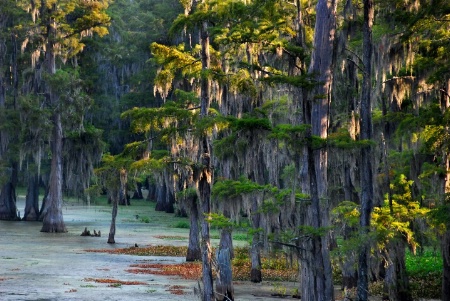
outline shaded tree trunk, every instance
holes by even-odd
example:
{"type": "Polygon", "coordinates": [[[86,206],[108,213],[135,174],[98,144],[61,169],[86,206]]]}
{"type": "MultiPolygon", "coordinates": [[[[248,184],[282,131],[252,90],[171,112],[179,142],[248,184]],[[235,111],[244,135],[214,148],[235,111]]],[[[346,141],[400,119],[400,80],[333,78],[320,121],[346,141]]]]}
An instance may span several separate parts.
{"type": "Polygon", "coordinates": [[[123,168],[120,172],[120,180],[119,199],[119,205],[130,205],[130,200],[128,195],[127,182],[128,182],[127,175],[128,175],[126,170],[124,169],[123,168]]]}
{"type": "MultiPolygon", "coordinates": [[[[251,267],[251,274],[250,276],[251,282],[258,283],[262,282],[261,261],[260,248],[261,250],[261,235],[260,231],[255,230],[253,234],[251,247],[250,251],[251,267]]],[[[257,230],[260,226],[260,215],[258,212],[258,205],[257,198],[253,197],[251,208],[251,213],[252,228],[257,230]]]]}
{"type": "MultiPolygon", "coordinates": [[[[358,284],[357,293],[359,301],[368,301],[369,278],[368,276],[369,268],[369,262],[370,246],[366,239],[369,232],[372,208],[373,210],[373,173],[371,160],[372,158],[372,150],[370,145],[361,148],[361,165],[360,172],[361,188],[360,231],[364,242],[359,255],[358,264],[358,284]]],[[[363,61],[364,67],[360,115],[360,140],[372,140],[371,102],[372,68],[372,29],[374,13],[374,5],[373,0],[364,0],[363,48],[363,61]]]]}
{"type": "Polygon", "coordinates": [[[113,244],[115,243],[116,223],[116,219],[118,211],[119,196],[119,192],[118,190],[114,188],[111,192],[110,198],[112,202],[112,219],[111,221],[109,234],[107,243],[113,244]]]}
{"type": "MultiPolygon", "coordinates": [[[[62,213],[62,202],[63,160],[62,156],[63,142],[63,134],[60,103],[58,95],[52,92],[51,86],[47,82],[46,91],[46,95],[51,105],[54,112],[52,117],[53,127],[52,132],[51,153],[52,155],[48,194],[47,194],[44,207],[41,214],[43,222],[41,232],[67,232],[62,213]]],[[[55,61],[56,51],[56,46],[57,26],[55,20],[50,16],[56,9],[56,3],[51,5],[49,8],[44,0],[41,7],[41,14],[46,20],[46,42],[44,66],[47,73],[53,76],[56,72],[56,65],[55,61]]]]}
{"type": "Polygon", "coordinates": [[[29,176],[29,179],[27,189],[25,209],[23,220],[30,221],[34,221],[38,220],[39,214],[39,176],[36,174],[29,176]]]}
{"type": "Polygon", "coordinates": [[[10,173],[9,178],[7,182],[1,186],[0,197],[0,220],[15,220],[19,219],[17,211],[16,202],[16,194],[15,189],[17,181],[17,168],[16,164],[13,164],[10,173]]]}
{"type": "Polygon", "coordinates": [[[194,261],[201,260],[201,255],[200,244],[199,233],[200,231],[198,222],[199,220],[198,200],[197,196],[193,196],[188,199],[189,204],[188,205],[190,212],[190,224],[189,241],[187,253],[186,257],[186,261],[194,261]]]}
{"type": "Polygon", "coordinates": [[[216,257],[219,273],[218,271],[216,282],[216,300],[222,301],[223,300],[234,300],[234,288],[232,280],[232,268],[231,261],[233,256],[232,232],[231,228],[226,228],[221,230],[221,235],[219,248],[216,252],[216,257]]]}
{"type": "MultiPolygon", "coordinates": [[[[202,301],[207,301],[214,300],[213,286],[212,267],[211,257],[212,251],[210,241],[210,226],[207,217],[211,212],[211,197],[212,175],[210,153],[204,152],[201,159],[202,169],[199,177],[198,186],[202,217],[201,218],[201,231],[202,241],[201,245],[202,261],[202,270],[203,292],[202,301]]],[[[204,145],[208,143],[206,137],[202,139],[204,145]]]]}
{"type": "MultiPolygon", "coordinates": [[[[442,290],[442,301],[450,301],[450,221],[445,224],[447,228],[445,233],[443,234],[441,244],[441,251],[443,258],[443,267],[442,290]]],[[[443,189],[443,205],[450,206],[449,202],[450,186],[450,162],[448,153],[444,150],[442,160],[445,165],[446,174],[444,178],[443,189]]],[[[450,106],[450,80],[447,81],[444,87],[441,91],[441,109],[443,112],[443,114],[447,113],[450,106]]],[[[449,127],[446,127],[446,131],[449,132],[449,127]]]]}
{"type": "Polygon", "coordinates": [[[62,146],[63,142],[62,135],[62,125],[60,112],[58,110],[54,114],[53,118],[52,151],[51,169],[49,183],[49,190],[45,202],[45,206],[42,213],[43,219],[43,225],[40,232],[48,232],[52,233],[59,232],[67,232],[67,230],[63,219],[62,208],[62,180],[63,182],[62,173],[62,146]]]}
{"type": "Polygon", "coordinates": [[[157,211],[165,211],[165,203],[167,190],[166,188],[166,184],[163,180],[161,183],[161,184],[156,186],[155,193],[156,204],[155,209],[157,211]]]}
{"type": "MultiPolygon", "coordinates": [[[[212,178],[211,153],[207,133],[203,133],[200,142],[200,158],[199,162],[201,165],[197,181],[197,186],[201,211],[201,231],[202,241],[201,245],[202,259],[202,276],[203,288],[202,301],[207,301],[214,300],[212,269],[212,264],[211,260],[212,252],[210,241],[210,226],[207,219],[211,211],[211,200],[212,178]]],[[[201,80],[200,119],[207,118],[210,106],[210,81],[207,74],[210,68],[209,35],[207,22],[203,20],[200,31],[201,47],[201,59],[203,75],[201,80]]]]}
{"type": "Polygon", "coordinates": [[[413,301],[409,285],[409,281],[406,273],[405,252],[406,247],[404,242],[400,240],[394,240],[389,243],[387,247],[387,252],[386,257],[388,261],[386,270],[385,281],[385,291],[387,292],[390,301],[413,301]]]}
{"type": "Polygon", "coordinates": [[[442,290],[442,301],[450,301],[450,229],[447,229],[442,238],[442,243],[441,241],[442,246],[443,266],[442,290]]]}

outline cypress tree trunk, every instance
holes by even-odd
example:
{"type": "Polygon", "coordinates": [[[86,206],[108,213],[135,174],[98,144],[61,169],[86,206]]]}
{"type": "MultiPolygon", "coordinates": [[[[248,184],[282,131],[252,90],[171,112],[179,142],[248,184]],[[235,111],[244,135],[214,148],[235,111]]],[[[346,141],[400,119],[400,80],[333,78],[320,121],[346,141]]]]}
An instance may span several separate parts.
{"type": "Polygon", "coordinates": [[[17,164],[12,164],[11,170],[8,181],[0,187],[0,220],[15,220],[19,219],[17,214],[16,199],[15,189],[17,181],[17,164]]]}
{"type": "Polygon", "coordinates": [[[112,188],[110,198],[112,202],[112,219],[111,221],[109,234],[107,243],[115,244],[116,223],[116,219],[118,211],[119,196],[119,192],[116,188],[112,188]]]}
{"type": "Polygon", "coordinates": [[[155,196],[156,202],[155,211],[165,211],[165,203],[167,190],[165,181],[161,180],[161,182],[160,184],[156,186],[155,192],[155,196]]]}
{"type": "Polygon", "coordinates": [[[445,301],[450,301],[450,229],[447,229],[442,238],[442,245],[443,267],[442,290],[442,300],[445,301]]]}
{"type": "Polygon", "coordinates": [[[34,221],[38,220],[39,214],[39,178],[37,174],[33,174],[35,175],[30,175],[27,188],[26,200],[24,216],[23,215],[23,220],[30,221],[34,221]]]}
{"type": "Polygon", "coordinates": [[[385,283],[385,290],[387,291],[390,301],[413,301],[409,286],[409,281],[406,273],[405,254],[405,243],[400,239],[391,241],[387,247],[387,252],[386,257],[388,261],[386,270],[385,283]]]}
{"type": "MultiPolygon", "coordinates": [[[[203,153],[201,160],[202,169],[199,176],[198,187],[202,216],[201,219],[201,231],[202,241],[201,245],[202,259],[202,270],[203,292],[202,301],[209,301],[214,300],[212,268],[211,255],[212,251],[210,241],[210,226],[206,216],[211,213],[211,195],[212,177],[210,157],[209,153],[203,153]]],[[[207,143],[206,138],[203,139],[203,144],[207,143]]]]}
{"type": "MultiPolygon", "coordinates": [[[[212,253],[210,241],[210,226],[207,217],[211,212],[211,198],[212,178],[211,153],[207,133],[204,133],[200,140],[200,160],[201,168],[199,173],[197,186],[201,211],[201,231],[202,241],[201,245],[202,259],[202,274],[203,288],[202,301],[207,301],[214,300],[212,269],[212,264],[211,259],[212,253]]],[[[201,98],[200,119],[207,117],[210,106],[210,81],[207,73],[210,67],[209,36],[207,21],[203,21],[200,33],[201,41],[201,56],[202,68],[201,91],[201,98]]]]}
{"type": "MultiPolygon", "coordinates": [[[[0,220],[14,220],[18,218],[17,213],[15,192],[15,188],[17,180],[17,164],[12,163],[11,161],[10,172],[4,177],[8,179],[0,185],[0,220]]],[[[9,63],[5,63],[5,59],[7,52],[7,46],[6,39],[0,38],[0,109],[1,111],[6,108],[6,93],[8,85],[8,78],[3,73],[4,65],[9,65],[9,63]]],[[[4,130],[0,130],[0,158],[4,158],[10,146],[11,134],[4,130]]],[[[5,30],[2,28],[6,27],[9,20],[8,16],[0,12],[0,29],[5,30]]],[[[2,123],[7,121],[1,120],[2,123]]],[[[1,117],[6,116],[2,114],[1,117]]]]}
{"type": "MultiPolygon", "coordinates": [[[[364,69],[362,91],[360,119],[360,140],[372,140],[371,102],[371,91],[372,67],[371,63],[372,57],[372,28],[374,13],[373,0],[364,0],[364,14],[363,37],[363,59],[364,69]]],[[[363,241],[367,241],[363,238],[368,235],[370,224],[371,214],[373,207],[373,174],[371,160],[372,154],[371,145],[361,148],[361,166],[360,170],[361,174],[361,200],[360,229],[363,241]]],[[[370,247],[369,243],[364,243],[360,252],[358,262],[359,262],[358,273],[358,284],[357,293],[359,301],[368,301],[368,296],[369,280],[368,276],[370,247]]]]}
{"type": "Polygon", "coordinates": [[[231,261],[233,256],[232,232],[231,228],[226,228],[221,230],[221,235],[219,248],[217,251],[216,257],[219,271],[218,272],[216,282],[216,299],[220,301],[225,300],[234,300],[234,289],[232,279],[232,268],[231,261]]]}
{"type": "MultiPolygon", "coordinates": [[[[442,290],[442,301],[450,301],[450,222],[447,222],[446,226],[447,228],[442,238],[441,247],[441,251],[443,258],[443,267],[442,290]]],[[[443,202],[449,207],[449,203],[448,195],[450,192],[450,176],[449,172],[450,168],[450,163],[448,153],[444,149],[442,159],[445,165],[446,175],[444,178],[443,189],[443,202]]],[[[450,107],[450,80],[447,81],[441,94],[441,109],[443,112],[443,114],[447,112],[450,107]]],[[[448,126],[445,130],[449,131],[448,126]]]]}
{"type": "Polygon", "coordinates": [[[45,205],[42,215],[43,217],[43,225],[40,232],[48,232],[52,233],[57,232],[67,232],[67,230],[63,219],[62,208],[62,180],[63,182],[62,173],[63,175],[62,166],[62,146],[63,142],[62,137],[62,125],[60,112],[57,109],[53,117],[53,132],[52,137],[53,139],[51,147],[52,151],[51,170],[50,175],[48,196],[46,196],[45,205]]]}
{"type": "Polygon", "coordinates": [[[189,241],[187,253],[186,257],[186,261],[194,261],[201,260],[201,255],[199,235],[199,226],[198,222],[199,220],[198,199],[196,195],[188,198],[188,205],[190,212],[190,226],[189,241]]]}
{"type": "MultiPolygon", "coordinates": [[[[61,115],[61,109],[58,95],[52,92],[52,89],[48,84],[45,91],[54,112],[52,118],[53,124],[51,148],[52,157],[48,192],[42,214],[43,224],[40,232],[67,232],[66,227],[64,223],[62,211],[62,201],[63,161],[62,157],[63,141],[63,135],[61,115]]],[[[55,20],[49,15],[56,10],[56,3],[47,8],[46,2],[42,0],[41,13],[46,20],[47,33],[45,38],[47,39],[44,65],[47,73],[50,75],[56,74],[56,66],[55,62],[56,50],[56,46],[57,26],[55,20]]]]}
{"type": "MultiPolygon", "coordinates": [[[[308,174],[311,203],[307,209],[305,225],[317,230],[329,226],[329,201],[327,193],[327,148],[314,149],[311,141],[312,135],[325,139],[327,135],[329,119],[329,110],[332,80],[334,38],[336,22],[335,18],[336,8],[336,1],[319,0],[316,9],[316,20],[314,38],[314,49],[309,70],[309,74],[317,74],[316,79],[318,84],[309,98],[304,107],[305,120],[313,127],[306,137],[309,141],[306,152],[308,174]]],[[[303,255],[301,260],[302,268],[302,300],[313,301],[325,301],[334,300],[334,291],[330,255],[330,236],[327,232],[321,235],[311,232],[309,239],[303,242],[303,255]]]]}
{"type": "MultiPolygon", "coordinates": [[[[262,282],[261,261],[260,251],[261,245],[260,232],[256,230],[253,234],[251,248],[250,252],[251,264],[251,282],[258,283],[262,282]]],[[[251,211],[252,228],[257,230],[260,226],[260,215],[258,212],[258,204],[256,196],[253,196],[252,200],[251,211]]]]}

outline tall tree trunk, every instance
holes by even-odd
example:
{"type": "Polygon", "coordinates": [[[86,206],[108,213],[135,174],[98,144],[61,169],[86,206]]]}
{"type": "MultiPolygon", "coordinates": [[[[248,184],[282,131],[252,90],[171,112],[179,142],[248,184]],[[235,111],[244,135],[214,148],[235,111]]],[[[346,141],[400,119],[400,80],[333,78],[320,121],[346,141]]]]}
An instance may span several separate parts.
{"type": "Polygon", "coordinates": [[[35,175],[30,175],[27,187],[26,201],[24,215],[22,220],[30,221],[34,221],[38,220],[39,214],[39,177],[37,173],[33,174],[35,175]]]}
{"type": "Polygon", "coordinates": [[[194,196],[189,196],[188,203],[189,210],[190,214],[190,226],[189,241],[187,253],[186,257],[186,261],[194,261],[201,260],[201,255],[199,235],[199,216],[198,199],[196,195],[194,196]]]}
{"type": "Polygon", "coordinates": [[[118,205],[120,196],[119,190],[116,188],[112,188],[110,197],[112,202],[112,219],[111,221],[109,234],[107,243],[113,244],[115,243],[116,223],[116,219],[118,211],[118,205]]]}
{"type": "MultiPolygon", "coordinates": [[[[62,155],[63,143],[63,133],[61,115],[61,108],[59,96],[55,94],[49,84],[46,85],[46,95],[49,99],[51,105],[54,112],[52,118],[53,124],[51,148],[52,155],[48,194],[45,201],[45,206],[42,213],[43,225],[40,232],[67,232],[62,213],[62,201],[63,163],[62,155]]],[[[48,17],[47,30],[47,40],[44,65],[47,73],[51,75],[56,74],[56,40],[57,32],[56,23],[53,18],[48,17]]],[[[45,11],[41,12],[44,16],[56,10],[56,3],[52,5],[49,9],[43,0],[41,9],[45,11]]]]}
{"type": "MultiPolygon", "coordinates": [[[[364,0],[364,14],[363,37],[363,61],[364,67],[360,115],[360,140],[372,140],[371,101],[372,59],[372,28],[374,13],[374,7],[373,0],[364,0]]],[[[371,145],[361,148],[361,161],[360,176],[361,184],[360,229],[363,239],[363,243],[368,241],[364,238],[368,235],[370,224],[371,214],[373,207],[373,173],[371,161],[372,157],[371,145]]],[[[360,252],[358,261],[359,265],[358,270],[358,286],[357,293],[359,301],[368,301],[369,277],[368,279],[370,246],[368,243],[364,243],[360,252]]]]}
{"type": "MultiPolygon", "coordinates": [[[[211,212],[211,197],[212,175],[210,154],[206,152],[202,154],[201,162],[202,168],[199,178],[198,185],[199,197],[202,215],[201,220],[201,231],[202,241],[201,245],[202,259],[202,270],[203,292],[202,301],[209,301],[214,300],[212,268],[212,264],[211,260],[212,252],[210,241],[210,227],[208,219],[208,216],[211,212]]],[[[207,138],[203,137],[203,144],[207,144],[207,138]]]]}
{"type": "MultiPolygon", "coordinates": [[[[443,267],[442,290],[442,301],[450,301],[450,222],[447,222],[446,226],[447,228],[445,233],[443,234],[441,244],[441,251],[443,258],[443,267]]],[[[449,156],[447,150],[443,150],[442,160],[445,166],[446,174],[444,178],[443,189],[443,205],[450,206],[449,196],[450,192],[450,163],[449,156]]],[[[444,87],[441,92],[441,109],[443,114],[448,113],[450,106],[450,80],[447,80],[444,87]]],[[[449,128],[446,126],[446,132],[449,133],[449,128]]]]}
{"type": "MultiPolygon", "coordinates": [[[[18,218],[17,215],[15,188],[17,180],[17,164],[12,163],[9,167],[9,174],[5,174],[5,182],[1,183],[0,190],[0,220],[14,220],[18,218]]],[[[3,110],[6,109],[6,94],[8,83],[8,79],[3,73],[5,62],[5,58],[7,51],[6,40],[0,39],[0,113],[3,113],[3,110]]],[[[0,158],[4,159],[10,146],[11,134],[4,130],[0,130],[0,158]]],[[[6,24],[9,18],[0,11],[0,29],[4,30],[3,28],[6,24]]],[[[1,117],[6,116],[2,114],[1,117]]]]}
{"type": "Polygon", "coordinates": [[[450,229],[447,229],[442,238],[441,247],[442,247],[443,265],[442,291],[442,301],[450,301],[450,229]]]}
{"type": "Polygon", "coordinates": [[[53,140],[51,146],[52,152],[51,169],[49,183],[49,190],[45,202],[45,206],[42,214],[43,218],[43,225],[40,232],[48,232],[52,233],[59,232],[67,232],[67,230],[63,219],[62,208],[62,183],[63,179],[62,162],[62,149],[63,139],[61,115],[58,109],[57,109],[53,117],[53,132],[52,136],[53,140]]]}
{"type": "MultiPolygon", "coordinates": [[[[201,227],[202,241],[201,245],[202,259],[202,272],[203,290],[202,301],[210,301],[215,299],[213,288],[212,265],[211,259],[212,251],[210,241],[210,226],[208,220],[208,216],[211,212],[211,200],[212,178],[211,153],[207,133],[204,133],[200,140],[200,160],[201,168],[199,174],[197,187],[199,195],[199,199],[201,211],[201,227]]],[[[210,106],[210,82],[208,73],[210,66],[209,37],[208,24],[204,20],[200,31],[201,43],[202,80],[201,81],[201,99],[200,118],[207,117],[210,106]]]]}
{"type": "MultiPolygon", "coordinates": [[[[304,113],[312,127],[306,152],[307,158],[307,165],[311,203],[307,209],[305,224],[317,230],[329,226],[329,202],[327,190],[327,148],[314,149],[311,141],[312,135],[325,139],[328,133],[329,112],[332,78],[333,56],[336,21],[336,1],[319,0],[316,9],[316,20],[314,38],[314,48],[309,73],[317,75],[316,79],[318,84],[307,101],[304,113]]],[[[317,301],[334,300],[334,291],[330,255],[330,236],[327,232],[321,236],[311,232],[309,240],[303,242],[304,253],[301,260],[302,268],[302,300],[317,301]]]]}

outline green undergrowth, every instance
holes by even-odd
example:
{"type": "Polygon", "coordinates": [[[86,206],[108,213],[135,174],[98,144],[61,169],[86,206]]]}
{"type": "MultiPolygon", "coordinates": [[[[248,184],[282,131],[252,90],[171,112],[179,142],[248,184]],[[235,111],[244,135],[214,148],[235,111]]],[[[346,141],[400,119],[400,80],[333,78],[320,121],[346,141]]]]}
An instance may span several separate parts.
{"type": "Polygon", "coordinates": [[[406,267],[410,282],[412,293],[414,298],[441,298],[442,278],[443,264],[442,257],[439,252],[430,249],[424,251],[419,254],[415,255],[409,252],[406,255],[406,267]]]}

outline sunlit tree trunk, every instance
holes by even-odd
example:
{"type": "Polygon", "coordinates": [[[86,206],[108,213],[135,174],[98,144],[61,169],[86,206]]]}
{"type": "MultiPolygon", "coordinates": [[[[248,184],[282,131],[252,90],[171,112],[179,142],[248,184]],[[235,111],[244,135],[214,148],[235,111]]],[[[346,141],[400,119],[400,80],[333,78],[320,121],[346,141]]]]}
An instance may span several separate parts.
{"type": "MultiPolygon", "coordinates": [[[[327,193],[327,148],[314,149],[311,141],[312,135],[325,139],[328,134],[329,112],[332,78],[334,39],[336,23],[336,1],[319,0],[316,9],[316,20],[314,36],[314,48],[309,73],[315,75],[318,84],[309,97],[305,106],[306,121],[312,126],[308,137],[310,141],[306,150],[308,168],[309,184],[311,203],[308,207],[305,218],[305,225],[318,230],[329,226],[329,201],[327,193]]],[[[301,259],[302,300],[313,301],[325,301],[334,300],[334,291],[330,255],[330,236],[327,232],[321,235],[310,233],[310,239],[304,241],[302,247],[304,251],[301,259]]]]}

